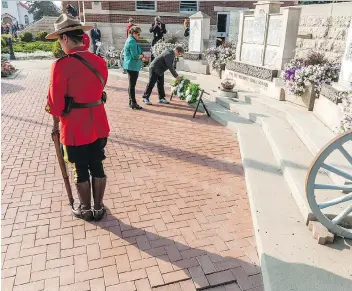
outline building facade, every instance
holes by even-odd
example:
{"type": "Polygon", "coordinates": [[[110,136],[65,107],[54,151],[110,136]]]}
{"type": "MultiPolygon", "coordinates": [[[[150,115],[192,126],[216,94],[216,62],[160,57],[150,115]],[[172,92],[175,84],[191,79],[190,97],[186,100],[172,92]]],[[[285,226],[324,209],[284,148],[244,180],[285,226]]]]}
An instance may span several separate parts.
{"type": "MultiPolygon", "coordinates": [[[[125,31],[128,18],[132,17],[135,23],[142,28],[143,37],[147,39],[152,37],[149,32],[149,28],[153,22],[155,16],[161,16],[161,21],[165,23],[168,33],[175,33],[183,37],[183,23],[185,19],[196,12],[201,11],[211,17],[211,38],[222,37],[220,38],[227,39],[229,31],[230,19],[230,11],[236,10],[253,9],[256,1],[168,1],[163,1],[63,1],[62,3],[64,12],[67,4],[71,4],[77,8],[82,22],[89,23],[96,23],[102,32],[103,40],[112,43],[123,43],[125,38],[126,31],[125,31]]],[[[294,5],[296,1],[286,1],[284,5],[294,5]]]]}
{"type": "Polygon", "coordinates": [[[32,14],[28,12],[29,8],[26,4],[20,1],[2,1],[1,12],[1,21],[3,24],[12,23],[25,26],[33,22],[33,14],[32,14]]]}

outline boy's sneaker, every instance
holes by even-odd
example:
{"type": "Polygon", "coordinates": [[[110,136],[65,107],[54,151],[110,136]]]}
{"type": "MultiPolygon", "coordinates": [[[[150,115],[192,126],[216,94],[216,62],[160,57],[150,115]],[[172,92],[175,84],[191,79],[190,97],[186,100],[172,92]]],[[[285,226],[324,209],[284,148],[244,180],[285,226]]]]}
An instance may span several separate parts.
{"type": "Polygon", "coordinates": [[[169,102],[165,99],[163,98],[159,100],[159,104],[169,104],[169,102]]]}
{"type": "Polygon", "coordinates": [[[144,98],[143,99],[143,103],[147,105],[152,105],[152,103],[148,100],[150,99],[144,98]]]}

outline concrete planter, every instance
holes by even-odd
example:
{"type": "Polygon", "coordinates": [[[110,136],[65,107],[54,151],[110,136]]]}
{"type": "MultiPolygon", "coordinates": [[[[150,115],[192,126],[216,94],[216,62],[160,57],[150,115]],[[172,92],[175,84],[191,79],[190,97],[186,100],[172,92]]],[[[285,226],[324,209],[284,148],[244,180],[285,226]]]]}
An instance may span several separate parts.
{"type": "Polygon", "coordinates": [[[307,111],[311,111],[313,110],[316,97],[316,94],[314,88],[314,84],[309,86],[308,86],[306,90],[303,94],[302,96],[297,96],[293,94],[290,93],[286,94],[285,99],[287,101],[291,102],[300,106],[305,107],[309,110],[307,111]]]}

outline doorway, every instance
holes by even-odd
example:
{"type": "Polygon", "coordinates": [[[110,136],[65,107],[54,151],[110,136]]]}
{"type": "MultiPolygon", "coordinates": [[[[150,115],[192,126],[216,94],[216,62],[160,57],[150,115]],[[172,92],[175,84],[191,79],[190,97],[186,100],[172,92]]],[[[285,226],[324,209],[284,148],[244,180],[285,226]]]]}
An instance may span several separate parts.
{"type": "Polygon", "coordinates": [[[217,32],[216,36],[218,40],[222,39],[223,41],[228,39],[230,18],[230,13],[226,12],[218,12],[217,17],[217,32]]]}

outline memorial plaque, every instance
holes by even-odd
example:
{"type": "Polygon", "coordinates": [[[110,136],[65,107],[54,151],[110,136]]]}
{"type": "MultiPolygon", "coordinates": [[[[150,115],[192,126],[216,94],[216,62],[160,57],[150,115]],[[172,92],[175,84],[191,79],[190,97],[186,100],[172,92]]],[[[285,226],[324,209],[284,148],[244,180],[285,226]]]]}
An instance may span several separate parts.
{"type": "Polygon", "coordinates": [[[200,27],[201,29],[201,25],[200,21],[202,20],[194,19],[196,20],[191,20],[190,30],[189,47],[189,52],[201,52],[201,43],[202,41],[201,36],[201,32],[200,27]]]}
{"type": "Polygon", "coordinates": [[[244,21],[243,36],[243,42],[246,43],[252,43],[253,41],[253,24],[254,18],[252,17],[245,17],[244,21]]]}
{"type": "Polygon", "coordinates": [[[275,66],[276,60],[278,54],[279,48],[274,46],[267,46],[265,52],[264,62],[264,66],[275,66]]]}
{"type": "Polygon", "coordinates": [[[264,44],[265,33],[266,25],[266,15],[262,16],[256,17],[255,18],[253,22],[253,43],[256,44],[260,44],[260,45],[264,44]]]}
{"type": "Polygon", "coordinates": [[[246,62],[257,65],[262,65],[263,52],[263,48],[259,46],[251,44],[244,44],[242,45],[241,54],[241,61],[246,62]]]}
{"type": "Polygon", "coordinates": [[[269,45],[278,46],[280,45],[280,41],[282,30],[282,16],[270,16],[269,20],[268,29],[267,44],[269,45]]]}
{"type": "Polygon", "coordinates": [[[243,42],[246,43],[260,44],[260,45],[264,44],[265,33],[266,25],[266,15],[262,16],[254,17],[251,16],[245,17],[244,23],[243,38],[243,42]]]}
{"type": "Polygon", "coordinates": [[[238,42],[239,26],[240,17],[239,12],[235,11],[237,12],[231,12],[230,15],[229,35],[229,41],[236,43],[238,42]]]}

